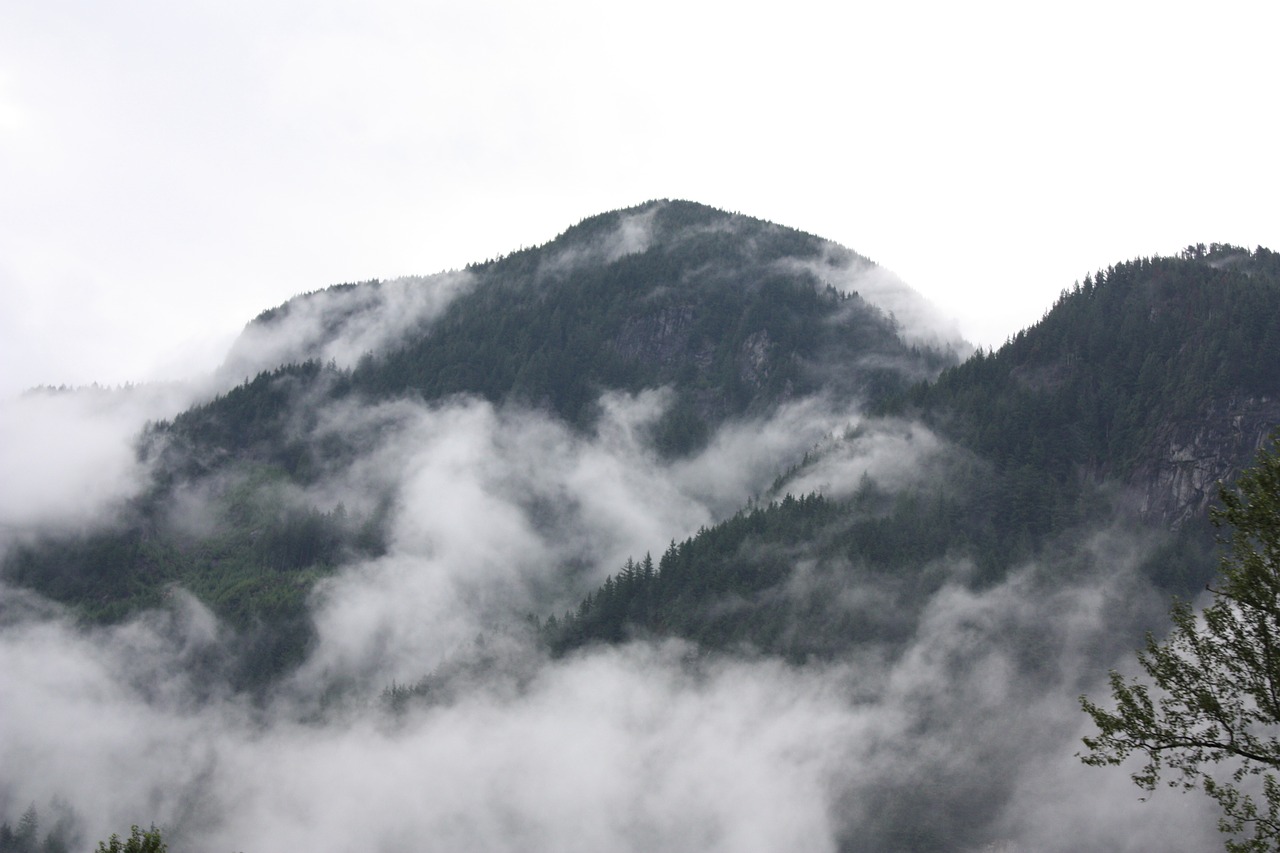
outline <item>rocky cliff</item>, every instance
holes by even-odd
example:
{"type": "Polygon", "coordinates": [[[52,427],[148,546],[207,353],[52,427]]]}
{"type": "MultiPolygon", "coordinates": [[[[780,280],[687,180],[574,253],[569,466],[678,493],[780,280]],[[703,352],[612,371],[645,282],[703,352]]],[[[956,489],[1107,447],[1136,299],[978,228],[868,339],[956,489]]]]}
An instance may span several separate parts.
{"type": "Polygon", "coordinates": [[[1129,481],[1141,498],[1140,512],[1143,516],[1175,528],[1203,515],[1216,497],[1219,484],[1230,483],[1238,471],[1250,464],[1257,452],[1280,425],[1280,399],[1269,396],[1241,396],[1213,400],[1205,405],[1199,417],[1167,422],[1158,428],[1148,461],[1139,465],[1129,481]]]}

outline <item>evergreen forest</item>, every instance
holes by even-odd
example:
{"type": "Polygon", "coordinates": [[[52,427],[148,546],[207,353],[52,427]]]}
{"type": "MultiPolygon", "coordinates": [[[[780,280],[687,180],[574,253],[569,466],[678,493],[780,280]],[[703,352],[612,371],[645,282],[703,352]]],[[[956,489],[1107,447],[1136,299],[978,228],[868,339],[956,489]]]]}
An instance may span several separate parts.
{"type": "MultiPolygon", "coordinates": [[[[1212,505],[1280,425],[1280,255],[1265,248],[1194,244],[1176,256],[1125,260],[1065,287],[1040,320],[991,350],[899,320],[891,308],[919,298],[870,260],[817,236],[690,202],[656,201],[587,218],[549,242],[431,277],[341,284],[298,296],[250,320],[222,369],[179,409],[148,420],[128,441],[134,484],[84,518],[0,529],[1,629],[21,648],[93,648],[105,675],[77,674],[109,719],[137,717],[155,739],[109,752],[131,774],[141,753],[165,755],[166,773],[122,786],[120,798],[155,810],[130,816],[40,763],[0,772],[0,853],[72,850],[94,836],[76,810],[162,829],[175,850],[252,846],[225,829],[263,802],[307,822],[310,784],[380,786],[325,767],[306,780],[280,780],[290,761],[370,749],[387,769],[432,791],[395,808],[436,814],[442,841],[502,850],[504,838],[558,839],[558,807],[617,784],[616,821],[641,850],[707,836],[764,809],[729,807],[712,794],[731,785],[711,751],[768,758],[740,769],[744,787],[822,815],[823,838],[839,851],[996,849],[1036,835],[1018,815],[1026,789],[1075,783],[1038,774],[1077,737],[1069,704],[1159,622],[1169,600],[1193,600],[1216,576],[1212,505]],[[639,784],[579,773],[612,760],[624,741],[639,784]],[[452,789],[421,782],[432,761],[452,769],[452,789]],[[800,732],[831,732],[817,747],[800,732]]],[[[405,837],[381,828],[376,849],[408,849],[405,837]]],[[[1079,849],[1109,849],[1116,836],[1102,834],[1079,849]]],[[[39,388],[28,399],[80,392],[39,388]]]]}

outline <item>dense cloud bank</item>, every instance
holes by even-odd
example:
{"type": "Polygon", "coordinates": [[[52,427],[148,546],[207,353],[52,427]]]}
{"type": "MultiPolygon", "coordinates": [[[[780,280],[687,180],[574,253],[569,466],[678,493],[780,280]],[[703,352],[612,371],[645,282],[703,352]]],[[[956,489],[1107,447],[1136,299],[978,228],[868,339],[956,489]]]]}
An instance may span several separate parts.
{"type": "MultiPolygon", "coordinates": [[[[600,399],[601,414],[592,434],[580,434],[547,414],[463,397],[436,405],[398,401],[372,406],[332,404],[320,415],[316,435],[378,436],[373,450],[293,499],[326,507],[342,504],[359,514],[388,494],[392,502],[386,555],[350,566],[322,584],[315,594],[315,619],[320,631],[316,648],[301,674],[322,679],[313,688],[323,693],[330,680],[368,685],[417,679],[492,627],[532,613],[543,616],[571,607],[630,558],[661,550],[728,516],[772,484],[781,461],[792,462],[844,430],[856,416],[812,399],[785,406],[769,419],[728,423],[695,457],[664,459],[651,448],[650,429],[671,403],[671,394],[654,390],[636,395],[610,394],[600,399]]],[[[185,525],[196,526],[203,504],[195,497],[183,510],[185,525]]]]}
{"type": "MultiPolygon", "coordinates": [[[[937,582],[903,641],[860,647],[838,658],[792,665],[742,649],[716,655],[677,641],[637,642],[547,658],[524,619],[572,606],[622,564],[727,517],[775,485],[844,499],[869,482],[885,492],[927,484],[950,466],[972,462],[920,424],[873,420],[819,398],[794,400],[766,417],[727,422],[696,455],[670,460],[653,450],[652,429],[674,401],[669,389],[604,394],[593,429],[577,432],[547,413],[462,397],[427,404],[401,399],[366,405],[299,398],[312,440],[335,437],[360,453],[303,485],[282,486],[275,499],[360,515],[387,504],[385,553],[345,564],[315,588],[310,604],[316,635],[305,662],[264,694],[250,699],[207,676],[234,643],[231,630],[182,589],[171,589],[163,607],[112,627],[90,627],[26,591],[0,586],[0,818],[14,823],[28,806],[71,815],[76,847],[154,821],[175,850],[575,851],[1200,850],[1215,847],[1214,820],[1199,800],[1161,795],[1143,807],[1123,774],[1086,771],[1074,757],[1085,722],[1076,697],[1101,691],[1107,667],[1126,661],[1144,626],[1159,624],[1164,604],[1135,571],[1149,544],[1113,531],[1092,533],[979,589],[963,559],[929,567],[937,582]]],[[[36,395],[0,410],[0,550],[33,534],[101,526],[147,481],[132,445],[144,421],[170,416],[198,394],[36,395]]],[[[428,293],[409,280],[321,292],[250,328],[218,381],[290,358],[313,356],[345,365],[430,321],[471,279],[463,273],[437,278],[428,293]]],[[[813,273],[877,301],[920,339],[948,339],[855,261],[834,257],[813,273]]],[[[632,216],[595,249],[557,257],[542,275],[643,250],[652,240],[649,219],[632,216]]],[[[176,488],[167,522],[188,531],[209,528],[222,473],[176,488]]],[[[859,575],[861,587],[841,591],[851,611],[896,599],[898,580],[859,575]]]]}
{"type": "MultiPolygon", "coordinates": [[[[182,849],[410,850],[425,846],[480,850],[882,850],[952,836],[956,849],[1113,850],[1208,849],[1214,825],[1197,800],[1165,795],[1142,807],[1122,774],[1086,774],[1073,757],[1083,725],[1073,699],[1081,689],[1098,689],[1097,664],[1114,652],[1108,629],[1154,603],[1120,571],[1064,590],[1048,584],[1043,570],[1030,566],[985,594],[949,585],[930,602],[916,638],[901,654],[794,668],[769,659],[707,658],[677,643],[599,649],[551,662],[513,641],[490,639],[485,664],[436,697],[392,712],[374,696],[327,712],[284,695],[263,709],[232,696],[209,696],[186,682],[184,660],[218,639],[212,619],[190,600],[123,626],[86,633],[58,617],[19,618],[9,589],[0,636],[0,673],[6,686],[0,725],[0,763],[9,769],[3,793],[10,810],[61,798],[73,804],[89,838],[136,821],[156,820],[182,849]]],[[[1125,558],[1112,543],[1098,542],[1099,562],[1125,558]]]]}
{"type": "Polygon", "coordinates": [[[856,294],[894,319],[903,338],[910,344],[928,346],[965,355],[972,351],[972,346],[964,340],[955,321],[943,315],[938,308],[912,289],[894,273],[835,244],[827,243],[821,259],[802,261],[789,259],[780,265],[786,270],[806,272],[819,281],[845,293],[856,294]]]}
{"type": "Polygon", "coordinates": [[[250,323],[236,341],[218,374],[234,382],[286,363],[315,359],[345,368],[353,367],[363,355],[392,347],[439,316],[454,298],[474,286],[475,277],[467,271],[458,271],[426,277],[412,276],[333,287],[294,298],[250,323]]]}
{"type": "Polygon", "coordinates": [[[174,415],[200,397],[203,390],[192,384],[130,386],[121,388],[34,389],[16,397],[0,400],[0,509],[0,553],[12,537],[45,529],[94,526],[110,515],[111,510],[142,487],[148,474],[134,450],[138,433],[145,423],[174,415]]]}
{"type": "MultiPolygon", "coordinates": [[[[593,649],[559,660],[545,659],[521,628],[518,614],[566,604],[626,558],[692,533],[766,488],[777,470],[819,444],[827,451],[790,484],[846,495],[868,476],[889,485],[928,475],[944,445],[916,425],[867,423],[810,399],[761,422],[730,424],[696,458],[661,462],[642,438],[667,401],[654,393],[606,398],[597,432],[583,437],[546,416],[465,399],[434,407],[400,402],[364,410],[335,407],[322,414],[326,430],[360,431],[377,422],[383,442],[315,492],[358,505],[363,493],[391,486],[396,496],[388,554],[341,570],[314,595],[318,642],[306,663],[263,704],[191,680],[192,663],[216,653],[228,633],[199,603],[178,591],[166,608],[117,627],[86,630],[26,593],[6,588],[1,623],[0,802],[12,823],[28,804],[70,803],[84,841],[155,820],[178,848],[202,851],[295,849],[646,850],[884,850],[951,839],[950,849],[1088,850],[1203,849],[1213,844],[1212,821],[1194,800],[1165,795],[1140,808],[1123,774],[1086,774],[1074,757],[1083,723],[1075,696],[1101,689],[1100,674],[1125,656],[1139,625],[1159,617],[1160,600],[1129,572],[1143,549],[1119,535],[1101,535],[1063,558],[1075,580],[1064,585],[1062,565],[1028,565],[981,593],[965,586],[966,565],[929,600],[909,644],[799,667],[749,656],[710,656],[676,642],[593,649]],[[437,673],[433,689],[393,711],[381,690],[437,673]]],[[[103,473],[97,456],[54,470],[64,494],[85,493],[103,473]]],[[[69,522],[82,523],[106,497],[68,506],[69,522]]]]}

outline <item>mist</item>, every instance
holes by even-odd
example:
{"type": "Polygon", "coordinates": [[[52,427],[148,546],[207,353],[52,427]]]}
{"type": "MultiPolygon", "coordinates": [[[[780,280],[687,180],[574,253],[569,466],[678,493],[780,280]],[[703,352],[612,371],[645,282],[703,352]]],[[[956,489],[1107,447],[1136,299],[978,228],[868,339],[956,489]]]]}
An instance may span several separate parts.
{"type": "MultiPolygon", "coordinates": [[[[293,401],[298,440],[338,439],[359,451],[303,485],[280,486],[272,500],[363,514],[387,506],[385,553],[350,560],[315,586],[308,604],[315,635],[304,661],[259,696],[236,692],[200,664],[232,654],[235,633],[185,590],[171,589],[162,607],[113,626],[84,626],[69,612],[24,590],[0,586],[0,814],[12,824],[32,804],[48,815],[69,808],[77,847],[154,821],[175,851],[260,850],[877,851],[897,849],[1096,851],[1211,848],[1217,844],[1214,817],[1198,799],[1162,795],[1143,805],[1123,774],[1088,771],[1075,759],[1085,722],[1077,697],[1104,692],[1107,668],[1126,665],[1145,628],[1162,620],[1165,602],[1137,570],[1156,543],[1118,530],[1087,530],[980,589],[969,583],[975,568],[958,557],[924,567],[936,582],[925,599],[897,616],[905,628],[899,641],[859,645],[830,659],[785,662],[748,648],[715,653],[678,640],[638,640],[551,657],[534,635],[531,621],[572,608],[628,559],[656,553],[749,505],[788,493],[848,497],[868,483],[890,493],[936,481],[955,466],[978,464],[919,422],[875,418],[819,396],[792,400],[766,415],[727,421],[692,456],[664,458],[652,446],[651,429],[675,401],[671,389],[603,393],[593,427],[577,431],[545,411],[460,396],[429,403],[404,398],[364,404],[301,393],[293,401]],[[395,686],[416,688],[398,703],[395,686]]],[[[4,410],[2,545],[43,533],[103,524],[148,481],[149,469],[133,448],[144,422],[173,415],[198,394],[169,396],[33,395],[4,410]]],[[[252,325],[206,390],[279,360],[313,357],[347,366],[428,324],[471,280],[464,274],[315,293],[252,325]]],[[[190,531],[212,526],[214,496],[235,470],[192,480],[177,491],[166,522],[190,531]]],[[[825,269],[849,271],[835,286],[856,290],[897,317],[906,335],[940,335],[930,318],[895,302],[857,263],[824,263],[825,269]]],[[[903,579],[862,575],[829,604],[856,614],[900,607],[903,579]]],[[[632,217],[599,249],[611,258],[644,249],[650,220],[632,217]]],[[[799,566],[789,595],[839,576],[840,566],[799,566]]],[[[566,255],[547,276],[583,261],[566,255]]]]}
{"type": "Polygon", "coordinates": [[[169,383],[120,387],[38,388],[0,402],[0,481],[6,485],[0,491],[0,554],[13,538],[48,530],[94,527],[110,519],[112,511],[144,485],[149,470],[138,458],[135,443],[144,424],[176,414],[206,393],[199,383],[169,383]]]}
{"type": "Polygon", "coordinates": [[[427,277],[411,276],[352,285],[339,285],[293,298],[250,323],[235,341],[217,374],[234,383],[283,364],[314,359],[344,368],[353,367],[362,356],[391,347],[415,331],[420,331],[443,311],[452,300],[475,284],[473,274],[453,271],[427,277]]]}
{"type": "MultiPolygon", "coordinates": [[[[915,638],[899,653],[800,666],[742,656],[708,656],[678,642],[636,643],[549,660],[519,640],[497,636],[484,642],[485,664],[427,700],[393,712],[373,692],[338,709],[319,713],[285,691],[265,709],[232,694],[208,697],[186,682],[184,659],[218,640],[216,622],[192,600],[122,626],[85,632],[57,614],[18,618],[8,589],[0,629],[0,671],[6,687],[0,724],[0,762],[9,769],[2,802],[16,809],[61,799],[75,804],[81,837],[93,840],[132,822],[155,820],[176,849],[408,850],[425,846],[483,850],[881,850],[910,845],[911,837],[953,837],[955,850],[1105,850],[1210,849],[1214,822],[1198,799],[1164,795],[1142,805],[1123,775],[1088,772],[1073,758],[1083,729],[1077,693],[1102,689],[1101,671],[1118,656],[1114,627],[1148,616],[1158,601],[1123,565],[1137,555],[1132,544],[1100,537],[1089,545],[1095,571],[1066,589],[1047,581],[1051,566],[1024,566],[1005,583],[983,593],[948,584],[929,601],[915,638]]],[[[388,635],[387,648],[410,640],[423,649],[451,638],[450,630],[429,618],[420,638],[388,635]]],[[[353,628],[330,615],[317,621],[327,642],[353,628]]],[[[405,576],[381,582],[413,595],[405,576]]]]}
{"type": "Polygon", "coordinates": [[[350,567],[321,585],[315,597],[319,642],[300,677],[320,679],[307,690],[324,692],[332,679],[369,685],[416,680],[496,625],[530,614],[544,617],[571,607],[630,558],[658,552],[731,514],[768,489],[782,464],[794,462],[857,416],[814,399],[784,407],[768,419],[726,423],[701,452],[689,458],[662,459],[650,445],[648,428],[666,412],[673,395],[659,390],[637,394],[609,393],[600,400],[600,416],[591,434],[582,435],[545,413],[463,397],[436,406],[401,401],[375,406],[331,406],[322,417],[320,431],[368,432],[378,423],[378,448],[311,492],[315,502],[359,508],[388,491],[395,498],[386,556],[350,567]]]}
{"type": "MultiPolygon", "coordinates": [[[[388,554],[344,569],[316,589],[313,604],[317,641],[308,659],[264,703],[190,682],[189,662],[226,642],[227,630],[195,600],[179,593],[166,608],[114,627],[87,629],[29,594],[6,588],[0,613],[0,765],[7,768],[0,798],[12,821],[28,804],[71,803],[86,844],[136,822],[160,824],[176,850],[408,850],[426,846],[481,850],[879,850],[911,845],[911,837],[952,837],[955,849],[1116,850],[1201,849],[1212,844],[1212,820],[1195,800],[1168,796],[1140,806],[1123,777],[1088,778],[1074,757],[1083,728],[1075,697],[1104,689],[1102,674],[1129,654],[1122,638],[1158,616],[1162,600],[1131,571],[1147,545],[1101,532],[1085,548],[1062,557],[1076,581],[1063,585],[1063,565],[1023,565],[996,587],[979,593],[964,585],[966,565],[941,567],[956,576],[928,600],[908,644],[800,666],[742,654],[711,655],[676,641],[638,642],[548,660],[521,627],[520,615],[569,605],[627,557],[689,535],[765,488],[778,470],[813,448],[829,447],[788,486],[843,494],[868,477],[901,483],[926,474],[948,448],[919,425],[868,422],[809,399],[760,422],[729,424],[693,459],[661,462],[643,442],[643,427],[663,412],[664,393],[607,396],[595,434],[582,436],[545,415],[464,398],[433,406],[400,402],[364,409],[333,406],[322,415],[322,429],[358,431],[382,424],[379,447],[313,490],[358,506],[362,491],[391,487],[397,495],[388,554]],[[392,710],[381,691],[437,674],[427,699],[392,710]]],[[[83,519],[92,505],[69,504],[67,520],[83,519]]]]}
{"type": "Polygon", "coordinates": [[[965,340],[955,319],[943,314],[939,308],[910,287],[896,274],[836,244],[828,243],[821,258],[815,261],[787,260],[785,264],[786,269],[806,271],[820,282],[848,294],[856,294],[894,319],[904,340],[913,345],[936,347],[941,350],[951,350],[961,357],[967,356],[974,348],[965,340]]]}

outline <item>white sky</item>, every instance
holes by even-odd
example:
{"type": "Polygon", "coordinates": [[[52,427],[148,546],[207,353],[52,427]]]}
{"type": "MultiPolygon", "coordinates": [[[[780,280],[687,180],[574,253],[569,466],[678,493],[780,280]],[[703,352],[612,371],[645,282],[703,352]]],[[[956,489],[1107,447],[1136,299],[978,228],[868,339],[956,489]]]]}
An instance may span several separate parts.
{"type": "Polygon", "coordinates": [[[1173,253],[1189,243],[1218,241],[1280,249],[1279,3],[1158,3],[747,3],[457,2],[222,0],[0,0],[0,395],[37,383],[116,383],[174,376],[215,366],[234,332],[262,309],[329,283],[439,271],[547,240],[584,216],[658,197],[689,198],[830,237],[888,267],[958,320],[971,341],[991,346],[1040,317],[1063,288],[1093,269],[1140,255],[1173,253]]]}

